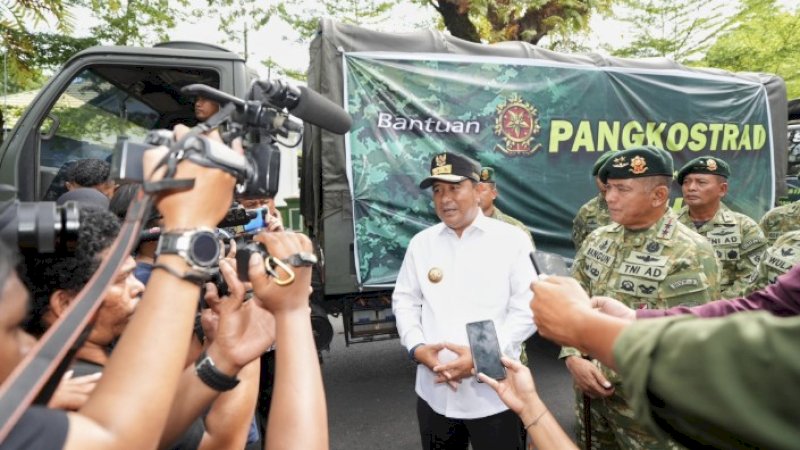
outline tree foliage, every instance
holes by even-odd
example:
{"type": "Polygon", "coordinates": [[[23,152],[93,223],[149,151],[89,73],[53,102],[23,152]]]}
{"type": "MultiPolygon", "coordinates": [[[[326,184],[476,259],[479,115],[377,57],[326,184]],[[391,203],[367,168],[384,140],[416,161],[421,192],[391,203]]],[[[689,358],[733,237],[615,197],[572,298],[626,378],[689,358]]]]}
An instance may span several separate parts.
{"type": "Polygon", "coordinates": [[[622,21],[634,25],[633,41],[625,47],[611,50],[615,56],[640,58],[645,57],[667,57],[680,62],[698,58],[712,45],[717,35],[734,25],[737,15],[736,3],[725,0],[708,0],[704,1],[688,0],[622,0],[616,5],[621,8],[616,16],[622,21]]]}
{"type": "Polygon", "coordinates": [[[732,71],[746,71],[772,73],[779,75],[786,81],[789,98],[800,97],[800,7],[793,11],[783,8],[774,0],[748,0],[745,4],[745,8],[737,19],[736,26],[720,36],[707,53],[702,63],[712,67],[717,67],[732,71]]]}
{"type": "Polygon", "coordinates": [[[91,28],[91,34],[104,43],[116,45],[147,45],[168,39],[167,31],[175,26],[178,21],[184,19],[187,15],[182,8],[188,7],[190,0],[82,0],[74,3],[90,9],[99,24],[91,28]]]}
{"type": "Polygon", "coordinates": [[[81,0],[70,2],[59,0],[15,0],[0,3],[0,43],[5,50],[6,65],[8,74],[8,92],[34,89],[43,83],[49,71],[59,66],[75,53],[93,45],[103,44],[124,45],[147,45],[166,38],[168,29],[173,27],[184,16],[178,8],[187,6],[190,0],[112,0],[108,1],[94,0],[81,0]],[[89,37],[71,37],[74,7],[85,7],[99,24],[91,28],[89,37]],[[44,32],[33,31],[31,25],[36,26],[45,22],[52,31],[44,32]]]}
{"type": "Polygon", "coordinates": [[[590,19],[594,13],[604,13],[609,10],[612,0],[526,0],[520,1],[498,0],[413,0],[418,3],[430,5],[440,15],[443,26],[454,36],[473,42],[523,41],[536,45],[546,37],[550,38],[551,42],[557,42],[574,33],[588,29],[590,19]]]}

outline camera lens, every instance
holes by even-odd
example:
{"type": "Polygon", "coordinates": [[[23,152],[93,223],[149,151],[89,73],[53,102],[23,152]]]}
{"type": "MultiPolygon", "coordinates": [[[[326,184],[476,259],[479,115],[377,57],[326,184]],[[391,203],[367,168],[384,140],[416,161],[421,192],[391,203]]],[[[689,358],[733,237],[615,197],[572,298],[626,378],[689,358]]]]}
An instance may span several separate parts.
{"type": "Polygon", "coordinates": [[[53,202],[10,202],[3,210],[0,222],[0,235],[4,241],[13,246],[17,246],[21,249],[30,249],[41,253],[68,252],[74,251],[76,246],[79,226],[79,210],[76,202],[68,202],[62,206],[58,206],[53,202]]]}

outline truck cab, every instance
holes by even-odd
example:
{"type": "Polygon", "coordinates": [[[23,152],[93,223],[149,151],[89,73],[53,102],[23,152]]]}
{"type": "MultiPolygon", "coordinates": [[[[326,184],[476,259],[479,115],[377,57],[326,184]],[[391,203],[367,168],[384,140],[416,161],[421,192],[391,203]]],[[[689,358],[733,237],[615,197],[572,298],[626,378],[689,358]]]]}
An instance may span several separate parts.
{"type": "MultiPolygon", "coordinates": [[[[181,88],[189,84],[203,83],[238,97],[244,96],[252,80],[257,77],[256,70],[247,67],[242,56],[217,46],[191,42],[169,42],[149,48],[102,46],[89,48],[74,55],[41,90],[10,132],[0,148],[0,183],[14,186],[17,190],[16,197],[23,201],[56,200],[59,181],[72,161],[85,158],[109,159],[117,140],[125,138],[140,140],[152,129],[169,128],[177,124],[194,125],[193,99],[181,93],[181,88]]],[[[8,199],[12,194],[3,192],[0,200],[8,199]]]]}

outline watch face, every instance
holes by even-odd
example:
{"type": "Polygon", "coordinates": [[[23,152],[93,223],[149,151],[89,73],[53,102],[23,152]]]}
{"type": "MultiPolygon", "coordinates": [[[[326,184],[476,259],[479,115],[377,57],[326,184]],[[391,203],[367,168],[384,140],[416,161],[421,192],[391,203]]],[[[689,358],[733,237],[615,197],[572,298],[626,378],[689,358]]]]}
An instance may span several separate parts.
{"type": "Polygon", "coordinates": [[[191,247],[192,256],[196,264],[200,265],[204,267],[209,267],[215,264],[219,257],[219,243],[215,235],[210,232],[200,232],[193,236],[191,247]]]}

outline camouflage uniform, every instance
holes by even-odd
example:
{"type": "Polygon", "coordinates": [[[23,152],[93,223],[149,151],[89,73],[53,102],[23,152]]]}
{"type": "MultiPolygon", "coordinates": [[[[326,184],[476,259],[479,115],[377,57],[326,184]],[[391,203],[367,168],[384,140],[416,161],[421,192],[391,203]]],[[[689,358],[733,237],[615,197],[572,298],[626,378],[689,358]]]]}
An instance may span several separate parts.
{"type": "MultiPolygon", "coordinates": [[[[634,308],[666,308],[679,305],[695,305],[719,298],[719,265],[709,242],[679,222],[675,213],[667,209],[663,217],[649,229],[641,231],[631,231],[616,223],[600,228],[588,236],[577,256],[573,268],[573,275],[592,296],[611,296],[634,308]]],[[[681,448],[677,443],[657,439],[636,421],[626,399],[620,377],[610,369],[595,361],[616,391],[609,398],[593,400],[591,404],[592,430],[591,448],[681,448]]],[[[582,393],[576,388],[579,445],[584,445],[582,393]]],[[[580,352],[573,348],[563,348],[561,357],[580,356],[580,352]]]]}
{"type": "Polygon", "coordinates": [[[770,245],[774,244],[777,239],[783,234],[790,231],[800,230],[800,201],[796,201],[787,205],[775,208],[766,213],[759,224],[763,231],[770,245]]]}
{"type": "Polygon", "coordinates": [[[495,205],[493,212],[489,217],[495,219],[500,220],[509,224],[515,226],[525,232],[525,233],[530,239],[533,245],[535,251],[535,243],[532,235],[526,225],[517,219],[503,213],[495,205]]]}
{"type": "Polygon", "coordinates": [[[684,207],[678,213],[679,221],[694,231],[704,236],[711,243],[722,266],[722,271],[720,277],[721,298],[736,298],[744,295],[767,246],[766,239],[755,221],[745,215],[732,211],[720,202],[720,207],[713,218],[698,228],[695,227],[689,214],[689,207],[684,207]]]}
{"type": "Polygon", "coordinates": [[[796,264],[800,261],[800,230],[795,230],[781,235],[775,243],[767,249],[759,265],[753,281],[749,288],[749,292],[761,289],[770,284],[774,283],[777,277],[787,272],[796,264]]]}
{"type": "Polygon", "coordinates": [[[611,223],[608,207],[602,195],[599,194],[583,205],[579,210],[573,221],[572,235],[572,239],[576,249],[579,250],[583,242],[590,233],[599,227],[607,225],[611,223]]]}

